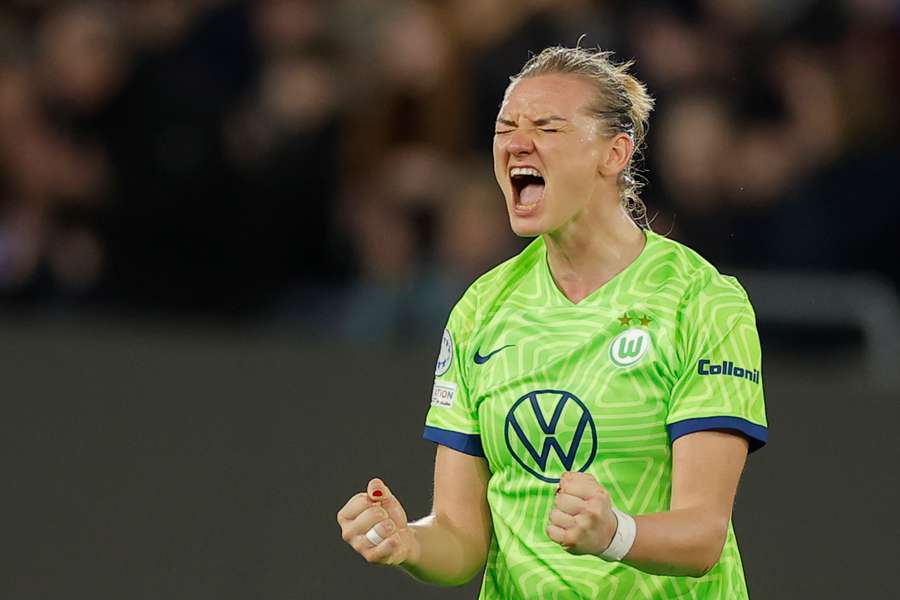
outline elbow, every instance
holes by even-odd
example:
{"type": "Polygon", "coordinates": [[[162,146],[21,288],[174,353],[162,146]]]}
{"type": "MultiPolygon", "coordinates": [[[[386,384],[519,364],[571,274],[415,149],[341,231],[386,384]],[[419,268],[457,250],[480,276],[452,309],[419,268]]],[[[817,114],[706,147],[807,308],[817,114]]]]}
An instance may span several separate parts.
{"type": "Polygon", "coordinates": [[[465,573],[462,573],[457,576],[436,583],[442,587],[457,587],[465,585],[471,581],[480,571],[480,569],[465,573]]]}
{"type": "Polygon", "coordinates": [[[450,576],[444,579],[432,582],[442,587],[456,587],[466,585],[477,575],[481,572],[486,562],[487,553],[485,553],[484,559],[476,561],[464,567],[461,571],[450,576]]]}
{"type": "Polygon", "coordinates": [[[706,575],[717,563],[720,557],[720,553],[707,560],[699,561],[695,564],[690,566],[689,571],[685,574],[689,577],[696,578],[700,578],[706,575]]]}
{"type": "Polygon", "coordinates": [[[696,559],[690,566],[687,575],[690,577],[699,578],[704,576],[712,570],[719,561],[726,541],[728,524],[727,521],[723,526],[719,526],[707,539],[700,550],[697,554],[696,559]]]}

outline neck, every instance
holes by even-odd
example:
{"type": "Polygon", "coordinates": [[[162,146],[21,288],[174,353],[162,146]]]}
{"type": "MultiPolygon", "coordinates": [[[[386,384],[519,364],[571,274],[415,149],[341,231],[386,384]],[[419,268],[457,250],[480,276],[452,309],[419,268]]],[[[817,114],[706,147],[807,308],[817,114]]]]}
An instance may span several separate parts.
{"type": "Polygon", "coordinates": [[[585,210],[558,230],[543,235],[547,249],[549,269],[557,286],[572,303],[578,303],[623,270],[639,256],[645,244],[645,236],[617,203],[613,205],[605,203],[605,208],[598,208],[599,202],[590,210],[585,210]]]}

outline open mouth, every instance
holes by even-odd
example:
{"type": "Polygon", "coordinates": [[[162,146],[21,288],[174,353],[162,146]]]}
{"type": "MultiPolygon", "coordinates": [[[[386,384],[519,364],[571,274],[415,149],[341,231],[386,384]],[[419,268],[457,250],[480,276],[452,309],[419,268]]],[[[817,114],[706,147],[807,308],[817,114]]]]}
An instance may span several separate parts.
{"type": "Polygon", "coordinates": [[[515,167],[510,170],[510,176],[513,192],[514,207],[519,212],[527,213],[533,211],[543,198],[545,189],[545,181],[543,175],[536,169],[532,167],[515,167]]]}

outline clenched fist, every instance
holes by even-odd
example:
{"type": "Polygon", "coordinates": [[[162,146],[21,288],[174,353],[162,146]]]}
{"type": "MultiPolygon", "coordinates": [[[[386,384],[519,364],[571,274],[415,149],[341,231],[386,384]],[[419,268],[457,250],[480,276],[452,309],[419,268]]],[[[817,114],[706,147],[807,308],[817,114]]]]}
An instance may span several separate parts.
{"type": "Polygon", "coordinates": [[[371,564],[397,565],[407,560],[418,551],[417,541],[407,524],[407,516],[401,504],[382,481],[376,478],[370,481],[365,492],[361,492],[353,496],[337,513],[337,520],[342,532],[342,539],[371,564]]]}
{"type": "Polygon", "coordinates": [[[609,495],[605,488],[591,475],[579,472],[567,472],[561,477],[553,508],[550,514],[546,532],[551,539],[559,544],[568,552],[578,555],[584,554],[601,555],[609,546],[618,526],[617,518],[613,512],[609,495]]]}

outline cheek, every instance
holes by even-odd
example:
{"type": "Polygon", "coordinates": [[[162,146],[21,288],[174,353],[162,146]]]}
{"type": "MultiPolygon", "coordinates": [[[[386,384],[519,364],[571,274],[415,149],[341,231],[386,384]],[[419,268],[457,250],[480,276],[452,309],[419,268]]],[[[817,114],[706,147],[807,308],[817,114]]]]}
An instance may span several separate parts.
{"type": "Polygon", "coordinates": [[[593,194],[597,175],[595,171],[595,163],[587,160],[585,155],[580,156],[573,154],[566,160],[558,162],[554,170],[553,191],[553,199],[554,209],[564,213],[576,211],[588,201],[593,194]]]}
{"type": "Polygon", "coordinates": [[[493,152],[494,172],[497,182],[500,187],[505,189],[504,186],[506,182],[506,163],[505,154],[500,146],[495,142],[493,146],[493,152]]]}
{"type": "Polygon", "coordinates": [[[503,159],[504,153],[503,149],[500,143],[495,139],[492,146],[493,156],[495,165],[499,163],[503,159]]]}

